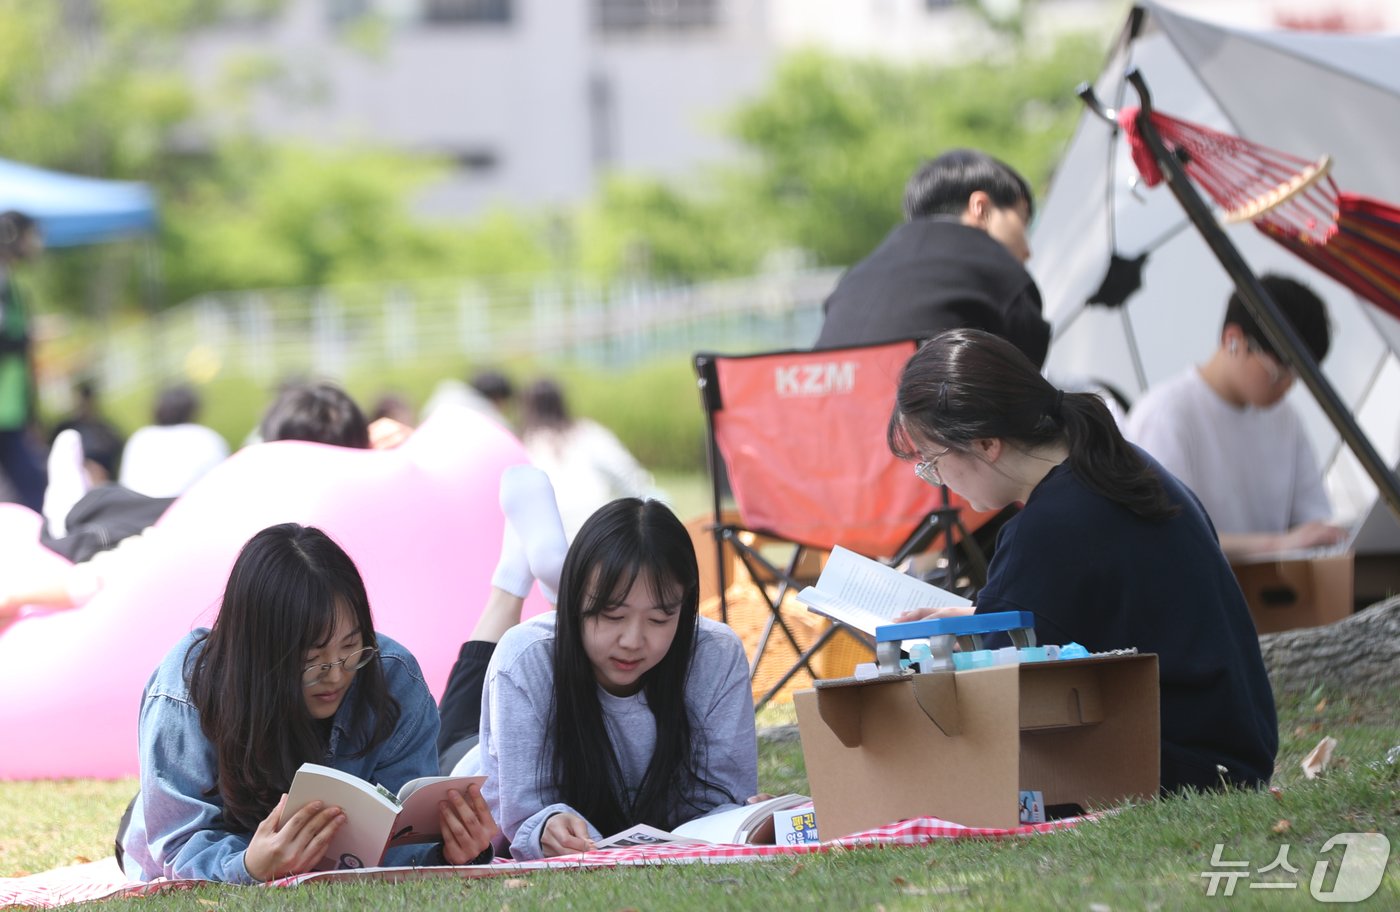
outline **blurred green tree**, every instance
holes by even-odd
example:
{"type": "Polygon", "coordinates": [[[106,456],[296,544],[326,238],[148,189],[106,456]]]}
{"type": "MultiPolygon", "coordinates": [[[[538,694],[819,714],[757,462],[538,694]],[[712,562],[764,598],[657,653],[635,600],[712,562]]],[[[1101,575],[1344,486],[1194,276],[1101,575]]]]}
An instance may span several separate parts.
{"type": "Polygon", "coordinates": [[[682,279],[752,272],[765,252],[797,247],[824,264],[848,265],[866,254],[900,218],[903,184],[920,162],[952,147],[976,146],[1009,162],[1042,191],[1080,112],[1072,89],[1089,74],[1084,62],[1100,55],[1098,39],[1070,36],[1039,55],[1009,48],[1006,58],[946,66],[909,66],[803,50],[784,59],[768,89],[733,113],[726,130],[749,153],[739,162],[681,186],[638,177],[610,180],[577,221],[581,263],[596,273],[617,275],[638,261],[623,252],[643,250],[645,267],[657,278],[682,279]]]}
{"type": "Polygon", "coordinates": [[[416,220],[409,211],[415,194],[441,172],[437,162],[421,156],[345,146],[329,149],[257,139],[244,122],[251,94],[261,86],[308,94],[297,73],[259,54],[232,58],[213,81],[198,91],[187,76],[182,45],[193,32],[219,18],[272,16],[286,0],[0,0],[0,104],[8,115],[0,139],[0,156],[79,174],[146,181],[155,188],[161,207],[161,228],[152,248],[133,243],[51,252],[34,271],[39,301],[48,309],[103,313],[125,301],[164,307],[210,290],[446,275],[539,271],[550,267],[540,227],[518,213],[492,212],[472,227],[416,220]]]}

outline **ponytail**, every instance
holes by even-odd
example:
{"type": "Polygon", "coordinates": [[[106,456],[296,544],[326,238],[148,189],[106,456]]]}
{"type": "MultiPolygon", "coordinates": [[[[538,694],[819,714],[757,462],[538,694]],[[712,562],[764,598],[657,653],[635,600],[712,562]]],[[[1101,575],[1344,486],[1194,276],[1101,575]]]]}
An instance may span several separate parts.
{"type": "Polygon", "coordinates": [[[1122,435],[1107,407],[1099,396],[1093,393],[1067,393],[1057,390],[1057,395],[1064,397],[1058,421],[1068,450],[1068,466],[1090,489],[1147,520],[1160,521],[1176,515],[1180,509],[1169,499],[1158,475],[1122,435]]]}

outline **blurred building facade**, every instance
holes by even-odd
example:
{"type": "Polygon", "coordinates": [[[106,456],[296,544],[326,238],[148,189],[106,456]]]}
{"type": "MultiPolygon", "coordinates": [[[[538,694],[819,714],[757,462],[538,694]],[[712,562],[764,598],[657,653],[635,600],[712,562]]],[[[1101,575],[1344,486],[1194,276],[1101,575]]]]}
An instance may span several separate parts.
{"type": "MultiPolygon", "coordinates": [[[[246,0],[246,9],[203,33],[188,48],[189,69],[198,83],[211,90],[240,72],[269,78],[228,116],[245,118],[259,134],[333,143],[356,140],[442,156],[453,165],[451,176],[428,192],[420,206],[426,215],[465,216],[497,201],[528,205],[577,202],[592,190],[600,173],[611,170],[671,177],[693,176],[695,165],[740,154],[720,133],[721,116],[765,85],[780,54],[806,45],[843,53],[927,62],[957,60],[992,50],[999,39],[957,0],[287,0],[272,14],[265,0],[246,0]]],[[[1127,6],[1122,0],[1042,0],[1034,9],[1049,28],[1109,28],[1127,6]]]]}

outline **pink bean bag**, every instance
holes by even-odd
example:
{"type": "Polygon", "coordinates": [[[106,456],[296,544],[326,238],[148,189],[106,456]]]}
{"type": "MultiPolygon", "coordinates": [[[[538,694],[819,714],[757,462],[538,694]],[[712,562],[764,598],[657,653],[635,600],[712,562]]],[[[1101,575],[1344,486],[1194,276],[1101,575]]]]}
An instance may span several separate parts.
{"type": "MultiPolygon", "coordinates": [[[[83,608],[64,612],[30,612],[0,634],[0,779],[84,777],[112,778],[137,774],[137,719],[142,688],[163,656],[190,628],[210,625],[238,549],[259,529],[288,520],[321,527],[347,550],[364,577],[378,630],[403,643],[418,658],[433,693],[440,694],[462,641],[468,636],[489,590],[503,529],[497,490],[502,469],[527,460],[517,440],[494,422],[468,410],[438,411],[398,449],[363,451],[299,442],[266,443],[239,452],[198,481],[159,520],[156,540],[131,572],[124,571],[83,608]]],[[[64,561],[37,544],[39,517],[22,507],[0,510],[0,574],[20,561],[64,561]]],[[[526,605],[527,616],[548,608],[536,591],[526,605]]]]}

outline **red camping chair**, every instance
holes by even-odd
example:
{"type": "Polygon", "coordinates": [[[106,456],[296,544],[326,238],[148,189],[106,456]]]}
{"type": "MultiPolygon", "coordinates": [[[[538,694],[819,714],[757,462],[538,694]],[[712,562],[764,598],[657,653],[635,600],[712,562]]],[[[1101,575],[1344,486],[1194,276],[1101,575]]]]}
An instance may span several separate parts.
{"type": "Polygon", "coordinates": [[[950,555],[973,555],[976,583],[985,581],[985,559],[958,519],[959,511],[946,494],[916,479],[910,467],[890,454],[885,439],[900,372],[919,344],[912,340],[859,347],[775,352],[741,356],[700,353],[693,358],[707,418],[709,463],[714,491],[714,534],[717,547],[721,619],[729,622],[725,573],[727,548],[740,557],[769,611],[750,669],[755,676],[774,629],[781,632],[798,659],[756,703],[761,707],[804,667],[816,679],[810,660],[841,629],[833,625],[804,650],[779,611],[785,596],[809,581],[800,577],[814,552],[826,552],[838,544],[864,555],[900,563],[944,532],[950,555]],[[781,562],[765,556],[755,534],[787,555],[781,562]],[[739,515],[723,510],[726,479],[739,515]]]}

